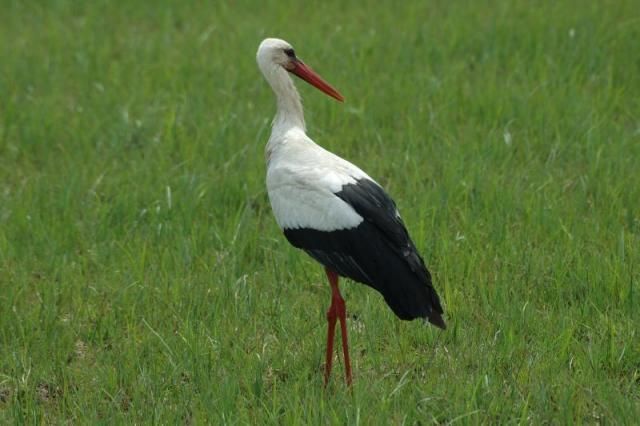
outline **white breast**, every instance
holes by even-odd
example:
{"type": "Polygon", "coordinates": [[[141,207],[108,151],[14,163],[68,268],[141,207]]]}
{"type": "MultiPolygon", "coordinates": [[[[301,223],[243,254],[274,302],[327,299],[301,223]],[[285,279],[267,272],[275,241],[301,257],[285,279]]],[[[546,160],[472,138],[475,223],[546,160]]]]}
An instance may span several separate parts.
{"type": "Polygon", "coordinates": [[[276,144],[268,144],[267,149],[268,164],[267,175],[267,189],[275,218],[282,229],[292,229],[305,228],[323,231],[330,231],[354,228],[364,220],[351,206],[335,195],[345,185],[355,183],[358,179],[369,178],[364,172],[354,165],[325,150],[311,141],[301,129],[292,129],[276,144]]]}

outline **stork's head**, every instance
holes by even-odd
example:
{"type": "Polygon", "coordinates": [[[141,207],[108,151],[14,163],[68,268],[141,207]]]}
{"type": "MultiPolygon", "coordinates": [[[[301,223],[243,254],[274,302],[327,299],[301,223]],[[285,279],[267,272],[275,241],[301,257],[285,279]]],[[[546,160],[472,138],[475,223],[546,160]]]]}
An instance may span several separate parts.
{"type": "Polygon", "coordinates": [[[257,52],[257,62],[262,72],[266,76],[275,71],[282,69],[299,77],[328,95],[342,102],[344,99],[341,94],[298,58],[292,46],[287,42],[281,39],[273,38],[267,38],[262,41],[257,52]]]}

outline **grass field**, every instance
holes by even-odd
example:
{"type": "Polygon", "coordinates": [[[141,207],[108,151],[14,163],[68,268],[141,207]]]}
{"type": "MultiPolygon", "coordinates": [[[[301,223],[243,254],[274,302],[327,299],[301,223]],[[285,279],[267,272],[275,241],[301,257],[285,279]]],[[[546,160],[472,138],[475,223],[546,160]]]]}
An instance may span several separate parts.
{"type": "Polygon", "coordinates": [[[320,4],[194,1],[0,1],[0,423],[266,423],[359,424],[636,422],[640,412],[640,12],[634,0],[541,2],[503,1],[324,2],[320,4]],[[425,257],[445,306],[448,331],[396,319],[378,294],[361,285],[345,283],[354,374],[353,392],[346,391],[339,362],[327,391],[321,387],[329,289],[320,266],[287,244],[273,220],[264,185],[264,150],[275,108],[273,96],[254,63],[257,45],[267,35],[292,41],[299,54],[347,97],[343,105],[300,83],[310,135],[319,143],[363,167],[393,194],[416,244],[425,257]]]}

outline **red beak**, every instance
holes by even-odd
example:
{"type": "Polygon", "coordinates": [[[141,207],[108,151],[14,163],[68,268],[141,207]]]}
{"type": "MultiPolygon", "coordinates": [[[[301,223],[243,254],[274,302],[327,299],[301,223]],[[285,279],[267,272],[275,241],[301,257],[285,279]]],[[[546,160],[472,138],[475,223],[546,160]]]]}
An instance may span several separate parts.
{"type": "Polygon", "coordinates": [[[335,89],[310,68],[298,59],[294,59],[291,63],[293,68],[287,70],[289,71],[323,92],[328,95],[341,102],[344,102],[344,97],[335,89]]]}

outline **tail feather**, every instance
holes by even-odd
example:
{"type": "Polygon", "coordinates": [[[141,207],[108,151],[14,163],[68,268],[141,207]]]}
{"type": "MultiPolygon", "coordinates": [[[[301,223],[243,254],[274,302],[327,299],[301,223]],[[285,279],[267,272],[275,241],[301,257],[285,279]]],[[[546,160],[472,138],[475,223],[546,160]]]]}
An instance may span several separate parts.
{"type": "Polygon", "coordinates": [[[443,319],[440,313],[433,311],[432,312],[428,317],[427,320],[432,324],[444,330],[446,329],[446,324],[443,319]]]}

